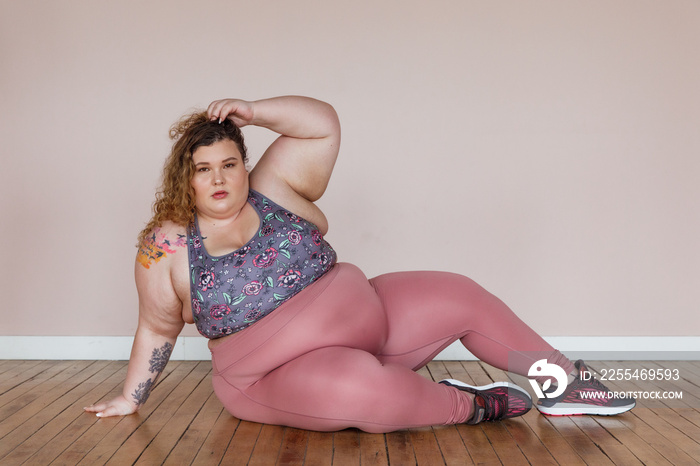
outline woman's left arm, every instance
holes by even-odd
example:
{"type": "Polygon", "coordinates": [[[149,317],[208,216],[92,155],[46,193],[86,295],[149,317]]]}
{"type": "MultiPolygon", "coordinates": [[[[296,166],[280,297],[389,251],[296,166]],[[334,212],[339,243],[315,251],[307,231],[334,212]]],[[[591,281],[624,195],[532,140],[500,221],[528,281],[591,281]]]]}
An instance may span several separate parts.
{"type": "Polygon", "coordinates": [[[312,98],[296,96],[286,96],[250,102],[236,99],[226,99],[212,102],[207,111],[212,120],[229,118],[240,127],[251,125],[265,127],[281,135],[265,152],[251,173],[252,178],[281,180],[306,200],[313,202],[320,198],[325,191],[338,154],[340,142],[340,126],[337,114],[331,105],[312,98]]]}

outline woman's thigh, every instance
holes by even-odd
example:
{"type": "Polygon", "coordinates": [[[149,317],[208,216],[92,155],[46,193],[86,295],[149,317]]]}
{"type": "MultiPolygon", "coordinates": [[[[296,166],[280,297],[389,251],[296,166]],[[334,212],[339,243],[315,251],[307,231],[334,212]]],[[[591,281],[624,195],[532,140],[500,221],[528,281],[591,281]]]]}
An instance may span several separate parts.
{"type": "Polygon", "coordinates": [[[389,331],[387,341],[380,355],[380,359],[403,364],[415,369],[422,366],[448,345],[473,331],[478,331],[488,326],[488,321],[511,320],[514,316],[512,312],[504,303],[468,277],[453,273],[428,271],[390,273],[376,277],[370,280],[382,302],[387,318],[389,331]]]}

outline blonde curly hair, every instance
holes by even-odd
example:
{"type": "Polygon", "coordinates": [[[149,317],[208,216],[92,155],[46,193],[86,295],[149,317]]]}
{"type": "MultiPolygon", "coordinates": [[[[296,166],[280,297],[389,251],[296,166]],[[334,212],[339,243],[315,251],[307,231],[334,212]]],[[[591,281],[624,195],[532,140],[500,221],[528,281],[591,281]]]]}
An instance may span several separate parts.
{"type": "Polygon", "coordinates": [[[160,227],[167,220],[186,227],[194,221],[195,205],[194,191],[189,183],[195,172],[192,156],[196,149],[202,146],[208,146],[223,140],[230,140],[236,143],[243,159],[244,165],[248,161],[246,148],[242,132],[231,120],[227,119],[220,123],[216,120],[210,120],[202,110],[184,116],[171,127],[169,132],[170,138],[174,141],[170,154],[166,160],[164,165],[161,185],[156,193],[156,199],[153,205],[153,216],[138,236],[139,246],[154,228],[160,227]]]}

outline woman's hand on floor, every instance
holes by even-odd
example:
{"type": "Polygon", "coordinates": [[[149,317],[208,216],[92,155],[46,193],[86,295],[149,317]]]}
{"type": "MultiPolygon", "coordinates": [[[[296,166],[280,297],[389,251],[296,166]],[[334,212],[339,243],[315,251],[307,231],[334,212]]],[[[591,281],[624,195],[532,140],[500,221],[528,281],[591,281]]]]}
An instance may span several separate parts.
{"type": "Polygon", "coordinates": [[[120,416],[132,414],[136,412],[138,408],[134,403],[129,401],[123,396],[118,396],[112,400],[95,404],[84,408],[85,412],[92,412],[96,413],[96,416],[101,417],[120,416]]]}

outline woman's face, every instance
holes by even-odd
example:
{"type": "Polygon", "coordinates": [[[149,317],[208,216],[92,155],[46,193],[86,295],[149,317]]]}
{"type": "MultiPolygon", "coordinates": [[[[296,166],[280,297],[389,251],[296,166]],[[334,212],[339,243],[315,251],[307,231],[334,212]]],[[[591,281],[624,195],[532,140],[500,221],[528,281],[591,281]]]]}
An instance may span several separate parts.
{"type": "Polygon", "coordinates": [[[199,214],[212,218],[224,219],[236,215],[244,206],[247,201],[249,188],[248,173],[236,143],[230,140],[223,140],[208,146],[200,146],[193,154],[193,160],[195,167],[195,171],[190,183],[195,193],[195,205],[199,214]]]}

